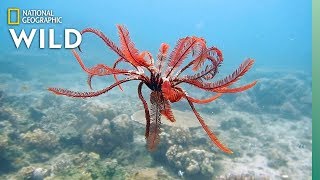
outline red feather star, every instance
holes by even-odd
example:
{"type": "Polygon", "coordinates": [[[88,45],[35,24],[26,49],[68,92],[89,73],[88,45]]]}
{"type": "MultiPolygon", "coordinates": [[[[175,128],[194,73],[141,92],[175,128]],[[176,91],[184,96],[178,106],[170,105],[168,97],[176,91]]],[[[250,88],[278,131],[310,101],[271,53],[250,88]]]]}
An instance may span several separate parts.
{"type": "Polygon", "coordinates": [[[102,64],[98,64],[91,68],[86,67],[80,57],[76,50],[72,50],[73,55],[75,56],[82,69],[88,74],[88,84],[91,90],[91,79],[95,76],[106,76],[111,75],[115,78],[115,83],[99,91],[87,92],[77,92],[59,88],[48,88],[48,90],[58,95],[61,95],[78,98],[85,98],[98,96],[107,92],[117,86],[122,90],[121,84],[130,81],[138,80],[140,82],[137,89],[139,97],[143,105],[145,111],[146,125],[145,137],[147,142],[147,146],[150,151],[155,150],[160,141],[160,136],[161,114],[172,122],[176,121],[170,104],[185,99],[188,103],[199,122],[213,143],[222,151],[229,154],[233,153],[229,148],[225,146],[209,128],[201,116],[194,107],[194,103],[199,104],[203,104],[211,102],[215,100],[225,93],[234,93],[244,91],[254,86],[258,82],[256,81],[243,86],[234,88],[230,87],[237,81],[252,67],[254,60],[250,59],[245,60],[232,74],[222,79],[215,82],[210,82],[216,75],[219,67],[223,61],[222,51],[215,47],[207,47],[206,42],[203,38],[193,36],[179,39],[173,50],[169,54],[169,45],[165,43],[161,44],[157,58],[156,64],[150,52],[144,51],[139,53],[134,44],[130,39],[129,32],[123,25],[117,25],[120,42],[120,46],[118,46],[100,31],[95,29],[89,28],[83,30],[80,34],[92,33],[101,38],[108,47],[119,56],[112,67],[102,64]],[[213,92],[212,96],[205,99],[199,99],[192,97],[184,90],[179,85],[183,83],[188,84],[208,92],[213,92]],[[150,97],[150,107],[142,94],[142,88],[144,84],[151,90],[150,97]],[[120,62],[129,64],[133,68],[132,70],[118,69],[117,66],[120,62]],[[182,76],[182,73],[189,68],[194,72],[198,72],[193,75],[186,75],[182,76]],[[190,55],[191,61],[178,70],[190,55]],[[117,75],[122,75],[126,77],[120,80],[117,75]],[[146,74],[144,70],[150,72],[146,74]],[[206,61],[208,65],[204,66],[206,61]]]}

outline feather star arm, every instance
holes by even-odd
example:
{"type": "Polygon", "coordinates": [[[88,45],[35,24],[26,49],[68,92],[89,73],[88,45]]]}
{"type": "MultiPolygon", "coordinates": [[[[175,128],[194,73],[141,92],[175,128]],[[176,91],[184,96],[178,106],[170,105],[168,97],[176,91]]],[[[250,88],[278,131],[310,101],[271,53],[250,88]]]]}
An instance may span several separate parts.
{"type": "Polygon", "coordinates": [[[115,46],[117,45],[107,37],[100,31],[92,28],[87,28],[83,30],[82,29],[81,34],[89,33],[93,33],[102,39],[108,47],[116,53],[121,57],[124,58],[124,54],[122,52],[119,47],[115,46]]]}
{"type": "Polygon", "coordinates": [[[157,58],[158,58],[157,65],[158,72],[161,73],[163,66],[164,63],[167,58],[167,54],[169,49],[169,45],[165,43],[162,43],[160,47],[159,52],[157,58]]]}
{"type": "Polygon", "coordinates": [[[106,88],[99,91],[91,92],[78,92],[65,89],[59,88],[48,88],[48,90],[58,95],[62,95],[72,97],[81,98],[85,98],[98,96],[107,92],[120,84],[124,83],[125,82],[133,80],[137,80],[137,78],[128,78],[119,81],[106,88]]]}
{"type": "Polygon", "coordinates": [[[169,77],[183,62],[187,57],[190,52],[199,44],[204,44],[203,39],[195,37],[186,37],[178,40],[177,44],[171,53],[169,57],[168,68],[165,74],[165,77],[169,77]]]}
{"type": "Polygon", "coordinates": [[[201,104],[205,104],[213,101],[219,98],[223,93],[218,93],[213,96],[205,99],[198,99],[188,96],[187,96],[190,101],[194,103],[201,104]]]}
{"type": "Polygon", "coordinates": [[[152,151],[156,150],[157,147],[160,141],[160,134],[161,128],[160,130],[161,122],[161,112],[160,114],[161,107],[159,107],[163,104],[161,96],[161,92],[153,91],[152,91],[150,95],[151,111],[150,117],[151,116],[150,130],[149,135],[147,139],[147,145],[149,150],[152,151]]]}
{"type": "Polygon", "coordinates": [[[223,144],[220,141],[216,136],[209,128],[200,115],[196,110],[193,104],[190,99],[186,96],[186,98],[190,106],[200,123],[203,128],[208,135],[212,142],[221,150],[226,153],[230,154],[234,153],[232,151],[223,144]]]}
{"type": "Polygon", "coordinates": [[[121,44],[121,48],[122,52],[124,55],[124,59],[128,60],[132,65],[137,66],[141,66],[148,67],[149,65],[139,53],[137,49],[135,47],[134,43],[131,41],[128,30],[123,26],[119,25],[117,26],[121,44]]]}
{"type": "Polygon", "coordinates": [[[140,99],[143,104],[145,112],[146,124],[145,138],[147,139],[149,135],[150,123],[150,114],[149,110],[148,105],[142,94],[142,90],[143,82],[140,82],[138,86],[138,95],[140,99]]]}
{"type": "MultiPolygon", "coordinates": [[[[124,61],[124,59],[123,58],[118,58],[120,59],[116,59],[118,60],[114,63],[113,68],[113,69],[117,67],[116,66],[122,61],[124,61]]],[[[118,82],[118,79],[116,74],[113,75],[116,82],[118,82]]],[[[121,85],[118,85],[119,88],[122,92],[123,90],[123,89],[121,85]]]]}
{"type": "MultiPolygon", "coordinates": [[[[195,86],[199,88],[203,89],[207,91],[216,92],[220,92],[221,90],[225,90],[226,92],[226,88],[234,83],[242,77],[252,66],[254,62],[254,60],[250,59],[248,59],[241,64],[238,69],[228,76],[223,79],[216,82],[205,82],[198,80],[190,78],[188,78],[178,79],[176,84],[174,85],[181,83],[187,83],[195,86]]],[[[250,83],[253,84],[254,86],[254,83],[250,83]]]]}
{"type": "Polygon", "coordinates": [[[208,87],[212,89],[218,88],[225,87],[229,86],[234,83],[242,77],[252,66],[254,62],[254,60],[252,59],[248,59],[242,63],[236,71],[235,71],[230,75],[221,80],[218,81],[212,84],[212,87],[208,87]]]}
{"type": "Polygon", "coordinates": [[[223,93],[235,93],[244,91],[249,89],[253,87],[257,82],[258,81],[255,81],[251,83],[246,85],[234,88],[225,88],[215,89],[214,92],[223,93]]]}
{"type": "Polygon", "coordinates": [[[174,122],[176,121],[173,113],[171,107],[169,100],[163,97],[163,96],[162,94],[163,100],[163,106],[160,112],[161,112],[162,115],[166,117],[169,121],[174,122]]]}
{"type": "Polygon", "coordinates": [[[105,76],[105,75],[116,74],[125,74],[130,72],[127,70],[123,70],[112,68],[109,67],[103,64],[99,64],[91,68],[87,68],[84,64],[81,58],[77,52],[73,49],[72,52],[76,59],[80,65],[82,69],[90,75],[105,76]]]}

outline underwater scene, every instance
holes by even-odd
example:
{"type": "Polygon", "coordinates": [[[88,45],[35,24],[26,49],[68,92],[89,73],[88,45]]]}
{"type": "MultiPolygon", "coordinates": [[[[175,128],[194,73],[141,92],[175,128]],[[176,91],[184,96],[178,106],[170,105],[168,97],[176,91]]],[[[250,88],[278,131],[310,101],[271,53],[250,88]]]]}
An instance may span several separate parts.
{"type": "Polygon", "coordinates": [[[1,23],[6,25],[0,31],[0,180],[19,180],[154,180],[308,180],[312,180],[312,126],[311,109],[312,105],[311,50],[311,1],[299,0],[238,1],[196,0],[159,1],[155,0],[117,1],[57,1],[45,2],[37,0],[31,2],[11,1],[1,2],[1,23]],[[59,23],[33,23],[22,21],[23,17],[36,15],[27,14],[28,10],[44,10],[49,17],[60,17],[59,23]],[[81,33],[81,44],[75,48],[65,48],[66,29],[75,29],[81,33]],[[21,42],[18,48],[11,31],[15,31],[17,35],[24,30],[27,35],[34,31],[34,38],[29,47],[27,42],[21,42]],[[21,21],[19,25],[9,24],[8,9],[20,8],[21,21]],[[61,44],[62,48],[53,48],[52,40],[56,44],[61,44]]]}

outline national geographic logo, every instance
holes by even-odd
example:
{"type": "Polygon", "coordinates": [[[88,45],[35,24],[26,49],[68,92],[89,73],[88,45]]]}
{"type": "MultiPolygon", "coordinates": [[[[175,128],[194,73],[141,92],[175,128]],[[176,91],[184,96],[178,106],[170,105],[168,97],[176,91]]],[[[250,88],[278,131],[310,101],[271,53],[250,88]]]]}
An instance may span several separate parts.
{"type": "MultiPolygon", "coordinates": [[[[38,45],[39,49],[43,49],[47,47],[50,49],[58,49],[63,48],[70,49],[77,48],[81,44],[82,38],[81,33],[77,29],[69,28],[64,30],[64,39],[59,40],[63,42],[56,42],[55,33],[55,28],[44,29],[46,28],[36,28],[37,26],[34,28],[26,30],[23,28],[19,28],[11,27],[8,29],[14,43],[14,44],[18,50],[23,41],[27,49],[29,49],[32,43],[38,45]],[[38,40],[34,43],[35,36],[38,36],[38,40]]],[[[41,9],[31,9],[7,8],[7,15],[8,25],[31,24],[62,24],[62,16],[55,16],[53,10],[41,9]]]]}
{"type": "Polygon", "coordinates": [[[8,26],[9,25],[19,25],[20,23],[25,24],[61,24],[62,22],[62,17],[60,16],[55,16],[53,10],[33,9],[25,10],[21,10],[18,8],[8,8],[7,13],[8,26]]]}
{"type": "Polygon", "coordinates": [[[8,8],[7,13],[7,19],[8,25],[19,25],[20,23],[20,9],[18,8],[8,8]]]}

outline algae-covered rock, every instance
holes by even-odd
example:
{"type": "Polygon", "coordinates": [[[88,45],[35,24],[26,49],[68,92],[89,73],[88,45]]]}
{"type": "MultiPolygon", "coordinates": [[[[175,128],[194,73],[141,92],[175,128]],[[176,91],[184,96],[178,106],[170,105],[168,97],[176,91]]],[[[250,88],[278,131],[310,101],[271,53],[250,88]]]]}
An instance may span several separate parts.
{"type": "Polygon", "coordinates": [[[168,173],[161,168],[143,168],[145,169],[141,169],[137,170],[131,174],[127,177],[127,180],[171,180],[176,179],[167,174],[168,173]]]}
{"type": "Polygon", "coordinates": [[[43,179],[50,174],[50,170],[44,168],[38,167],[39,168],[35,168],[32,174],[32,178],[30,179],[35,180],[41,180],[43,179]]]}
{"type": "Polygon", "coordinates": [[[125,114],[121,114],[121,115],[116,116],[111,122],[112,133],[115,138],[117,138],[118,141],[131,142],[133,141],[133,129],[131,128],[131,124],[129,116],[125,114]]]}
{"type": "Polygon", "coordinates": [[[196,139],[196,138],[191,136],[192,133],[191,133],[189,129],[177,128],[172,127],[174,128],[170,128],[165,132],[161,133],[161,144],[168,146],[175,145],[173,144],[178,144],[183,146],[187,146],[192,144],[194,139],[196,139]]]}
{"type": "Polygon", "coordinates": [[[115,173],[118,166],[118,161],[115,159],[107,159],[103,164],[105,172],[105,175],[109,176],[113,176],[115,173]]]}
{"type": "Polygon", "coordinates": [[[13,179],[30,180],[42,180],[46,177],[50,175],[50,173],[51,173],[49,169],[44,168],[40,167],[28,166],[20,169],[20,170],[17,174],[17,175],[13,177],[13,179]]]}
{"type": "Polygon", "coordinates": [[[30,166],[26,166],[28,167],[23,167],[18,173],[17,178],[20,179],[27,179],[25,180],[31,179],[34,169],[34,167],[30,166]]]}
{"type": "Polygon", "coordinates": [[[88,153],[84,152],[82,152],[75,154],[70,154],[64,153],[55,158],[51,163],[53,177],[49,179],[85,179],[83,180],[92,179],[124,179],[125,175],[125,172],[122,166],[121,167],[116,159],[108,159],[110,158],[104,160],[100,158],[100,155],[93,152],[88,153]]]}
{"type": "Polygon", "coordinates": [[[21,138],[22,138],[24,143],[29,147],[32,147],[42,149],[49,150],[58,146],[58,139],[55,134],[42,131],[41,129],[36,129],[32,131],[28,131],[27,133],[23,134],[21,134],[21,138]]]}
{"type": "Polygon", "coordinates": [[[107,158],[107,159],[101,162],[100,165],[103,177],[107,177],[109,179],[125,179],[126,174],[126,170],[120,165],[117,159],[113,159],[107,158]]]}
{"type": "Polygon", "coordinates": [[[174,145],[168,149],[168,150],[166,154],[167,159],[170,164],[176,168],[174,169],[179,169],[185,172],[189,175],[194,175],[199,174],[210,177],[214,174],[214,164],[215,154],[202,149],[200,149],[194,148],[189,150],[185,150],[182,146],[174,145]]]}
{"type": "Polygon", "coordinates": [[[5,149],[8,145],[8,137],[4,135],[1,135],[0,133],[0,152],[5,149]]]}
{"type": "Polygon", "coordinates": [[[111,137],[112,137],[110,126],[106,121],[110,121],[106,119],[103,121],[105,122],[104,125],[99,125],[95,124],[90,128],[89,128],[83,136],[82,138],[82,142],[85,149],[98,152],[98,153],[102,153],[111,151],[114,147],[113,143],[111,142],[113,141],[111,137]]]}
{"type": "Polygon", "coordinates": [[[118,114],[115,109],[115,108],[111,106],[108,104],[104,104],[98,103],[100,104],[94,103],[88,102],[90,103],[88,103],[84,105],[85,111],[86,111],[91,114],[95,116],[99,121],[101,121],[105,119],[112,119],[118,114]]]}
{"type": "Polygon", "coordinates": [[[243,174],[230,174],[217,176],[213,179],[218,180],[239,180],[237,179],[242,180],[271,180],[270,176],[261,174],[262,175],[258,175],[246,173],[241,173],[243,174]]]}
{"type": "Polygon", "coordinates": [[[76,128],[71,126],[68,126],[63,129],[61,129],[60,134],[59,133],[60,137],[59,140],[62,145],[67,146],[73,145],[77,145],[81,144],[81,132],[79,132],[76,128]]]}
{"type": "Polygon", "coordinates": [[[87,131],[83,136],[82,141],[85,148],[89,150],[97,152],[102,154],[106,154],[110,152],[115,148],[119,146],[126,145],[131,142],[133,141],[133,130],[130,125],[129,117],[128,116],[123,114],[116,117],[112,120],[110,121],[106,119],[99,125],[95,124],[90,128],[87,131]]]}
{"type": "Polygon", "coordinates": [[[66,153],[63,153],[59,155],[52,160],[51,161],[51,169],[54,174],[65,173],[67,172],[71,169],[74,164],[73,159],[75,158],[71,155],[66,153]]]}

